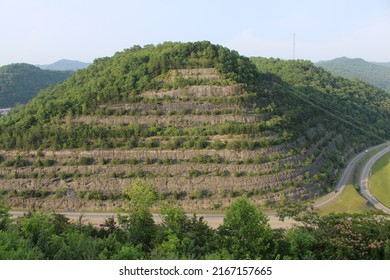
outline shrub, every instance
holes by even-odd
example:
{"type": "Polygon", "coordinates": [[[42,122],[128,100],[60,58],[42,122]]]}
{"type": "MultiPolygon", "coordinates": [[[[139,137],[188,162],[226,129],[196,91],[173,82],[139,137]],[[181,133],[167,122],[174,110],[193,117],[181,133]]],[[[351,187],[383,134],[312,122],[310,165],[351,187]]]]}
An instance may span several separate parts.
{"type": "Polygon", "coordinates": [[[81,157],[79,160],[78,164],[81,165],[92,165],[94,162],[95,161],[94,158],[88,157],[81,157]]]}

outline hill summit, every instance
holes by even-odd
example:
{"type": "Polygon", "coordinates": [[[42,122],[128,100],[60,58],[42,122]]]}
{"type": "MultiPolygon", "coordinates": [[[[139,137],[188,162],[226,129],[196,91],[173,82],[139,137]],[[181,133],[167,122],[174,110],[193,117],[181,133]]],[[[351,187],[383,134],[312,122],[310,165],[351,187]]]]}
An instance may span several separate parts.
{"type": "Polygon", "coordinates": [[[389,135],[389,124],[383,121],[389,116],[390,97],[380,90],[363,83],[354,84],[347,80],[341,80],[305,61],[286,62],[277,60],[256,59],[255,63],[234,51],[208,42],[176,43],[167,42],[159,45],[136,46],[117,53],[113,57],[96,59],[88,68],[81,70],[61,84],[43,91],[27,105],[0,120],[0,145],[1,151],[0,187],[14,207],[25,208],[33,206],[61,209],[81,209],[112,210],[123,203],[122,191],[137,177],[155,185],[162,200],[174,200],[184,205],[186,209],[217,209],[226,207],[235,196],[246,195],[256,203],[268,207],[286,199],[306,201],[331,190],[332,185],[343,165],[354,152],[389,135]],[[340,107],[346,111],[340,116],[340,107]],[[371,114],[362,115],[362,109],[371,114]],[[367,125],[367,134],[361,131],[367,125]]]}

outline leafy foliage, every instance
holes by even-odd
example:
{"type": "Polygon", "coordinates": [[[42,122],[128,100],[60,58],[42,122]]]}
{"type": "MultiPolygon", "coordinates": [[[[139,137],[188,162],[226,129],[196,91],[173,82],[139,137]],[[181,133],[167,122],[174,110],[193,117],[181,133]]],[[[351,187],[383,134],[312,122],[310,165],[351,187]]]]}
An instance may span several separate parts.
{"type": "Polygon", "coordinates": [[[190,219],[185,213],[182,207],[172,204],[163,204],[161,207],[162,225],[160,226],[159,235],[157,239],[158,244],[155,249],[153,255],[158,258],[163,258],[170,259],[174,258],[185,259],[202,259],[213,252],[216,248],[216,243],[214,239],[215,231],[212,229],[204,222],[202,217],[199,218],[194,214],[190,219]]]}
{"type": "Polygon", "coordinates": [[[9,222],[9,216],[8,212],[9,208],[3,204],[3,198],[1,194],[0,195],[0,230],[5,229],[7,226],[9,222]]]}
{"type": "Polygon", "coordinates": [[[240,197],[234,201],[227,212],[226,212],[223,224],[219,229],[221,248],[226,250],[234,259],[253,259],[257,258],[266,259],[273,255],[272,248],[272,234],[271,229],[268,223],[268,217],[261,212],[244,197],[240,197]]]}
{"type": "Polygon", "coordinates": [[[121,225],[126,231],[128,240],[135,245],[141,243],[144,250],[151,250],[151,243],[156,230],[152,215],[149,210],[149,209],[157,200],[156,192],[151,184],[148,184],[138,179],[132,183],[131,188],[124,191],[126,202],[125,210],[127,215],[123,216],[119,214],[119,221],[121,225]]]}

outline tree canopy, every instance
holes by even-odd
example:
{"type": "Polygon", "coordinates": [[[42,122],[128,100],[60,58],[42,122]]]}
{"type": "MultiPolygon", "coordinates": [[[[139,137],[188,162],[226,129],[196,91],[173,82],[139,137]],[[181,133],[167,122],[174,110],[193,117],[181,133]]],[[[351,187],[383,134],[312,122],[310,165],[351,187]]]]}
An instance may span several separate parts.
{"type": "Polygon", "coordinates": [[[268,223],[268,217],[256,207],[250,203],[248,199],[244,197],[240,197],[233,202],[226,213],[224,219],[223,224],[219,229],[220,240],[222,250],[225,248],[234,259],[252,259],[259,258],[266,259],[273,255],[272,236],[271,228],[268,223]]]}

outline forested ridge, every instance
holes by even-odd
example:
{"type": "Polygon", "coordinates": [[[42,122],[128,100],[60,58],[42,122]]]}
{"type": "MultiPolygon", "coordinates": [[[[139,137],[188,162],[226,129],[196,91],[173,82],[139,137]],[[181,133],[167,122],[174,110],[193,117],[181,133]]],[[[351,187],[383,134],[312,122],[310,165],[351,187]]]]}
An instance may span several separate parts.
{"type": "Polygon", "coordinates": [[[136,46],[117,53],[113,57],[96,59],[92,65],[80,71],[62,83],[43,91],[30,102],[0,120],[0,170],[1,190],[14,207],[27,208],[36,205],[58,209],[82,209],[110,211],[114,206],[123,204],[122,191],[136,178],[142,178],[156,187],[160,195],[167,201],[174,200],[187,209],[226,209],[235,197],[245,194],[255,203],[266,207],[274,207],[285,198],[301,201],[308,201],[330,191],[341,170],[352,155],[370,145],[385,141],[390,135],[390,96],[383,91],[363,82],[338,78],[306,61],[285,61],[274,59],[248,58],[224,47],[207,42],[181,43],[167,42],[159,45],[136,46]]]}
{"type": "Polygon", "coordinates": [[[75,72],[69,71],[55,71],[43,70],[30,64],[22,63],[17,64],[13,64],[0,67],[0,108],[6,108],[13,107],[18,104],[25,104],[37,95],[39,91],[47,87],[63,81],[75,72]]]}
{"type": "Polygon", "coordinates": [[[350,79],[359,79],[382,89],[390,93],[390,72],[389,63],[382,63],[368,62],[362,59],[351,59],[346,57],[342,57],[327,61],[321,61],[315,64],[320,67],[322,67],[336,76],[339,76],[350,79]]]}

